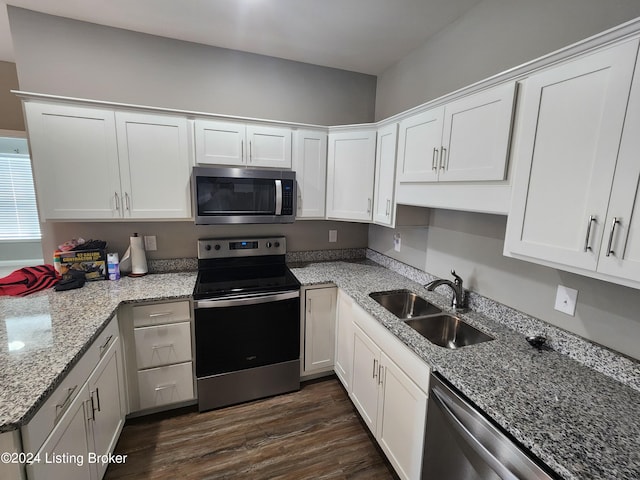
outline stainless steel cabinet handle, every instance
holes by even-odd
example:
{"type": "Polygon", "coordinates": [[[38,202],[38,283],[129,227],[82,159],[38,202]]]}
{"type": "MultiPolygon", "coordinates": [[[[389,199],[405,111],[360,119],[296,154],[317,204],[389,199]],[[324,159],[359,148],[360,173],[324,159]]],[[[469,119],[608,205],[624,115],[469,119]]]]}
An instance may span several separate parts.
{"type": "Polygon", "coordinates": [[[377,362],[378,364],[377,359],[374,359],[373,362],[373,367],[372,378],[375,379],[378,373],[377,362]]]}
{"type": "Polygon", "coordinates": [[[157,392],[168,389],[177,387],[176,386],[176,383],[169,383],[171,384],[159,385],[156,387],[155,387],[154,391],[157,392]]]}
{"type": "Polygon", "coordinates": [[[95,421],[95,413],[96,411],[100,412],[101,410],[99,396],[98,388],[96,388],[96,390],[90,392],[90,406],[92,413],[92,417],[91,419],[95,421]],[[95,401],[94,398],[94,393],[95,395],[95,401]]]}
{"type": "Polygon", "coordinates": [[[446,168],[447,153],[447,149],[445,147],[441,147],[441,148],[440,169],[444,171],[446,168]]]}
{"type": "Polygon", "coordinates": [[[389,199],[387,199],[387,203],[386,214],[387,218],[390,214],[390,208],[391,200],[389,199]]]}
{"type": "Polygon", "coordinates": [[[106,352],[107,348],[113,337],[113,335],[111,335],[105,340],[104,344],[99,347],[99,357],[102,357],[105,352],[106,352]]]}
{"type": "Polygon", "coordinates": [[[384,367],[380,364],[378,368],[378,385],[382,385],[383,381],[383,378],[385,370],[384,367]]]}
{"type": "Polygon", "coordinates": [[[61,404],[55,404],[55,411],[56,411],[55,415],[54,424],[58,422],[61,417],[69,406],[72,398],[78,386],[79,385],[75,385],[67,390],[67,394],[61,404]]]}
{"type": "Polygon", "coordinates": [[[241,140],[241,152],[240,161],[243,162],[244,160],[244,140],[241,140]]]}
{"type": "Polygon", "coordinates": [[[434,148],[433,150],[432,163],[432,170],[437,171],[438,167],[438,148],[434,148]]]}
{"type": "Polygon", "coordinates": [[[370,213],[371,211],[372,202],[371,198],[368,198],[368,202],[367,213],[370,213]]]}
{"type": "Polygon", "coordinates": [[[166,312],[164,312],[152,313],[148,315],[151,318],[166,316],[168,316],[172,314],[171,310],[166,312]]]}
{"type": "Polygon", "coordinates": [[[312,310],[312,300],[310,297],[308,300],[308,313],[311,314],[312,310]]]}
{"type": "Polygon", "coordinates": [[[85,406],[86,418],[87,421],[95,421],[95,412],[93,408],[93,403],[91,398],[83,402],[84,406],[85,406]]]}
{"type": "Polygon", "coordinates": [[[118,192],[114,192],[115,200],[115,208],[118,212],[120,209],[120,204],[119,197],[117,193],[118,192]]]}
{"type": "Polygon", "coordinates": [[[588,220],[587,230],[585,240],[584,252],[592,251],[592,247],[590,245],[591,230],[593,223],[596,223],[597,221],[595,216],[591,215],[588,220]]]}
{"type": "Polygon", "coordinates": [[[620,224],[620,220],[616,217],[614,217],[612,223],[607,249],[606,255],[608,258],[611,254],[615,254],[615,253],[612,249],[612,244],[614,236],[616,225],[620,224]]]}
{"type": "Polygon", "coordinates": [[[130,203],[129,196],[128,192],[125,192],[125,207],[127,211],[130,211],[130,203]]]}
{"type": "Polygon", "coordinates": [[[174,343],[169,343],[165,344],[156,344],[152,346],[152,350],[156,350],[166,348],[174,348],[174,343]]]}
{"type": "Polygon", "coordinates": [[[249,141],[249,162],[252,162],[252,141],[249,141]]]}

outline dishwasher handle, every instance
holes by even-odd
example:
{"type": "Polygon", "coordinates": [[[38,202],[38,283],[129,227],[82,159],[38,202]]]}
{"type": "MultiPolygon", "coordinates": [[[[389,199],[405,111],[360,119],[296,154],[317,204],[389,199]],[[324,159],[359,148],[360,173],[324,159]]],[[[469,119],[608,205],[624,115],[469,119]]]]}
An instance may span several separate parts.
{"type": "Polygon", "coordinates": [[[516,475],[487,449],[471,432],[463,420],[453,412],[456,407],[447,400],[446,394],[437,385],[432,388],[432,399],[441,411],[449,423],[470,448],[493,470],[504,480],[519,480],[519,477],[516,475]]]}

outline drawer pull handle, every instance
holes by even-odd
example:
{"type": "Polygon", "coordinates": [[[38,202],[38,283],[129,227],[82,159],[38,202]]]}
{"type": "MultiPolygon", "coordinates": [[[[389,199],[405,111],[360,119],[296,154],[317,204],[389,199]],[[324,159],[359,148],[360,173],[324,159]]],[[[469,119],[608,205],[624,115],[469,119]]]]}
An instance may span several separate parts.
{"type": "Polygon", "coordinates": [[[383,381],[383,375],[385,371],[383,365],[379,364],[378,371],[378,385],[382,385],[383,381]]]}
{"type": "Polygon", "coordinates": [[[372,378],[374,379],[376,378],[379,371],[379,370],[377,367],[377,359],[374,359],[373,363],[373,367],[372,378]]]}
{"type": "Polygon", "coordinates": [[[591,232],[593,223],[596,223],[597,221],[595,216],[591,215],[588,219],[586,236],[585,239],[584,252],[592,251],[592,248],[590,244],[591,232]]]}
{"type": "Polygon", "coordinates": [[[56,404],[55,408],[56,412],[54,422],[54,424],[57,423],[69,406],[76,390],[79,385],[75,385],[67,390],[67,394],[65,398],[61,404],[56,404]]]}
{"type": "Polygon", "coordinates": [[[163,312],[153,313],[149,314],[150,319],[151,318],[167,316],[171,315],[174,312],[168,311],[167,312],[163,312]]]}
{"type": "Polygon", "coordinates": [[[159,385],[154,389],[156,393],[157,392],[172,388],[176,388],[176,384],[175,382],[173,383],[163,385],[159,385]]]}
{"type": "Polygon", "coordinates": [[[100,346],[99,351],[100,351],[99,356],[102,357],[106,351],[108,346],[111,341],[113,337],[113,335],[109,335],[105,341],[103,345],[100,346]]]}
{"type": "Polygon", "coordinates": [[[434,148],[433,150],[432,165],[432,169],[433,171],[437,171],[438,167],[438,148],[434,148]]]}
{"type": "Polygon", "coordinates": [[[165,348],[174,348],[174,343],[169,343],[165,344],[157,344],[152,346],[152,349],[155,350],[165,348]]]}

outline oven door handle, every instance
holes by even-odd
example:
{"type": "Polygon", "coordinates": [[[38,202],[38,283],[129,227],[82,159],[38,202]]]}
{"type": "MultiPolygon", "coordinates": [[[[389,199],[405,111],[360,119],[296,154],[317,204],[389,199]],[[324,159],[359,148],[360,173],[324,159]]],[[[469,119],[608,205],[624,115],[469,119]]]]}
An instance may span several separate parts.
{"type": "Polygon", "coordinates": [[[195,301],[194,308],[221,308],[235,306],[253,305],[298,298],[300,295],[299,289],[295,291],[285,292],[272,292],[264,294],[259,294],[251,296],[241,296],[233,298],[229,298],[206,300],[201,300],[195,301]]]}

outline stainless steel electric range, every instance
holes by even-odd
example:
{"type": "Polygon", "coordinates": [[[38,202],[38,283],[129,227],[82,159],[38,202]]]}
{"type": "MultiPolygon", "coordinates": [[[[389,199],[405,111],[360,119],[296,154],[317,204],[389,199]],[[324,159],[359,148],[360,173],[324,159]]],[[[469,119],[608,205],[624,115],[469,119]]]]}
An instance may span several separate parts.
{"type": "Polygon", "coordinates": [[[195,342],[196,370],[199,412],[206,410],[296,390],[300,388],[300,284],[285,264],[286,241],[283,237],[236,239],[208,239],[198,241],[198,275],[193,295],[195,308],[195,342]]]}

